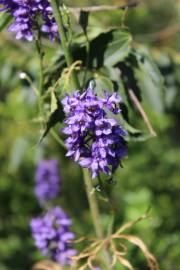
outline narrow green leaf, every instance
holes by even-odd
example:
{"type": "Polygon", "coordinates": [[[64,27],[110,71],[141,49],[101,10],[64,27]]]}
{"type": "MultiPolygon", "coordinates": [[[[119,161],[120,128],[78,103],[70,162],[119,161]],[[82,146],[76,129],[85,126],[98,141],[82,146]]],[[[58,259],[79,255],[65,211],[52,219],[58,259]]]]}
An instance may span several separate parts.
{"type": "Polygon", "coordinates": [[[55,112],[58,107],[57,100],[56,96],[53,90],[51,92],[51,105],[50,110],[52,115],[54,112],[55,112]]]}
{"type": "Polygon", "coordinates": [[[40,139],[39,138],[39,143],[43,142],[42,141],[47,135],[52,127],[53,127],[58,123],[62,122],[64,118],[64,114],[62,106],[60,102],[57,102],[57,108],[50,116],[46,124],[45,130],[44,131],[40,139]]]}
{"type": "Polygon", "coordinates": [[[0,13],[0,32],[5,28],[6,28],[9,23],[11,22],[12,18],[13,17],[9,14],[5,13],[0,13]]]}
{"type": "Polygon", "coordinates": [[[81,11],[80,14],[79,23],[84,31],[85,33],[88,25],[89,17],[89,12],[81,11]]]}

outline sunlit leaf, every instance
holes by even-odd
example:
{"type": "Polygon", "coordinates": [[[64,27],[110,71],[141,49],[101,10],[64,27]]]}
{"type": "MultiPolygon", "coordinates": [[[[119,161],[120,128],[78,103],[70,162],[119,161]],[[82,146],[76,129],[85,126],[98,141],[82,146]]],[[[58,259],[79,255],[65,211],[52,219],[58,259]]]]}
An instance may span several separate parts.
{"type": "Polygon", "coordinates": [[[155,63],[147,52],[147,51],[137,51],[133,54],[136,58],[137,62],[137,66],[133,68],[135,77],[137,81],[137,85],[141,88],[142,97],[151,107],[155,112],[162,114],[163,110],[163,98],[164,82],[161,74],[158,68],[155,63]]]}
{"type": "Polygon", "coordinates": [[[132,38],[130,34],[127,30],[123,29],[114,29],[106,33],[100,35],[95,39],[93,40],[91,44],[90,57],[91,62],[97,62],[98,67],[103,65],[103,64],[107,66],[113,66],[127,57],[131,49],[131,44],[132,38]]]}
{"type": "Polygon", "coordinates": [[[51,92],[51,109],[50,110],[52,115],[55,111],[56,111],[58,107],[57,100],[56,96],[53,90],[51,92]]]}

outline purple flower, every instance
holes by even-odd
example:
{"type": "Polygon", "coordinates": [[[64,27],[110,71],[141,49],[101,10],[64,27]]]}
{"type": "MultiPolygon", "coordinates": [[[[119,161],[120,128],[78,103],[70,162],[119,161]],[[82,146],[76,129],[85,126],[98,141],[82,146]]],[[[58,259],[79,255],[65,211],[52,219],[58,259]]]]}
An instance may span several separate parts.
{"type": "Polygon", "coordinates": [[[48,160],[44,160],[40,161],[37,167],[36,173],[35,176],[35,184],[36,182],[35,189],[35,194],[41,204],[49,200],[56,198],[59,192],[60,176],[59,178],[58,167],[58,161],[54,159],[50,159],[48,160]]]}
{"type": "Polygon", "coordinates": [[[120,113],[120,109],[119,106],[116,106],[122,101],[120,96],[116,93],[118,92],[114,92],[111,96],[106,90],[105,94],[105,98],[104,101],[109,110],[113,112],[115,114],[116,114],[120,113]]]}
{"type": "Polygon", "coordinates": [[[52,9],[48,0],[0,0],[0,7],[1,5],[0,11],[4,11],[10,13],[14,18],[13,23],[9,26],[9,30],[16,33],[16,39],[24,38],[29,41],[33,41],[33,35],[34,29],[48,34],[51,40],[53,40],[57,37],[58,29],[57,25],[53,16],[52,9]]]}
{"type": "Polygon", "coordinates": [[[119,165],[123,157],[127,155],[127,146],[124,137],[128,134],[112,115],[121,114],[121,112],[119,105],[121,98],[115,91],[111,96],[108,92],[104,92],[104,97],[101,98],[94,94],[94,90],[89,87],[82,95],[78,90],[71,96],[67,95],[62,101],[64,108],[64,110],[67,116],[65,121],[66,127],[62,129],[62,132],[67,135],[66,144],[68,151],[66,155],[71,157],[83,167],[89,169],[93,178],[97,177],[101,171],[102,172],[108,175],[112,175],[119,165]]]}
{"type": "Polygon", "coordinates": [[[32,235],[35,241],[35,244],[44,256],[47,256],[61,264],[62,266],[66,264],[71,264],[71,260],[70,257],[75,255],[76,251],[73,249],[68,241],[74,239],[74,234],[68,230],[72,222],[70,219],[60,207],[54,207],[49,210],[43,215],[32,219],[30,226],[31,226],[32,235]]]}

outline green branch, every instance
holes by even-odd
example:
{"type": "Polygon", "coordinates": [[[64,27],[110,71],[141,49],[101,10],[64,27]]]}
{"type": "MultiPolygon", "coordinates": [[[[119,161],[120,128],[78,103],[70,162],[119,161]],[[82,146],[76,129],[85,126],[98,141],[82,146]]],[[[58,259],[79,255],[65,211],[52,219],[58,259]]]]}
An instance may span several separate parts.
{"type": "MultiPolygon", "coordinates": [[[[101,222],[101,216],[99,210],[96,194],[93,190],[92,180],[89,173],[87,169],[83,169],[83,173],[86,191],[90,208],[91,213],[94,226],[96,234],[99,239],[103,239],[104,238],[104,234],[103,229],[101,222]]],[[[111,265],[111,258],[107,250],[105,249],[104,248],[102,258],[108,270],[112,270],[113,269],[111,265]]]]}
{"type": "MultiPolygon", "coordinates": [[[[58,1],[56,0],[51,0],[51,3],[53,10],[56,22],[58,26],[58,30],[61,42],[61,43],[64,53],[67,64],[68,68],[69,67],[73,64],[73,59],[70,50],[70,48],[66,35],[63,23],[62,15],[60,11],[58,1]]],[[[80,86],[76,72],[73,69],[72,73],[72,77],[73,87],[80,90],[80,86]]]]}
{"type": "Polygon", "coordinates": [[[92,216],[95,230],[98,238],[101,239],[103,238],[103,234],[101,222],[97,200],[95,192],[93,192],[92,179],[91,181],[89,173],[87,169],[83,169],[83,173],[85,184],[86,191],[89,203],[92,216]]]}

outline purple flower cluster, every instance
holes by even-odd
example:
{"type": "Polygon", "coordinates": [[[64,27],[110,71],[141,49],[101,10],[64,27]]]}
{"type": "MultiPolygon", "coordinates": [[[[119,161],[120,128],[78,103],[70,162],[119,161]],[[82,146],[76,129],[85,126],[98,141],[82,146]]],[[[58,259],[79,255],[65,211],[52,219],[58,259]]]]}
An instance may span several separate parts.
{"type": "Polygon", "coordinates": [[[58,161],[54,159],[50,159],[48,160],[44,160],[40,161],[37,167],[36,173],[35,176],[35,184],[36,182],[35,188],[35,192],[36,196],[40,202],[41,203],[45,202],[52,199],[56,198],[59,192],[60,176],[59,178],[58,167],[58,161]]]}
{"type": "Polygon", "coordinates": [[[119,95],[115,92],[111,95],[107,92],[104,92],[104,97],[102,98],[96,95],[90,86],[82,95],[78,90],[71,96],[67,95],[62,101],[64,108],[64,110],[67,115],[65,122],[68,125],[62,130],[64,134],[68,135],[66,142],[66,144],[68,151],[66,155],[71,157],[83,167],[87,168],[90,170],[93,179],[98,176],[99,173],[102,172],[108,175],[112,175],[119,165],[122,158],[127,155],[127,147],[124,138],[127,134],[125,130],[118,123],[113,117],[113,116],[121,113],[119,106],[121,99],[119,95]]]}
{"type": "Polygon", "coordinates": [[[53,40],[57,35],[58,28],[52,13],[52,8],[48,0],[0,0],[0,11],[5,11],[10,13],[14,18],[14,22],[10,25],[9,30],[16,33],[16,38],[19,39],[24,38],[29,41],[33,41],[33,31],[39,29],[43,32],[49,34],[51,40],[53,40]],[[41,22],[39,26],[40,20],[41,22]]]}
{"type": "Polygon", "coordinates": [[[41,251],[44,256],[48,256],[53,260],[61,264],[62,266],[66,264],[71,264],[71,261],[70,257],[76,255],[76,250],[72,249],[70,243],[67,241],[74,239],[74,234],[68,230],[71,224],[71,220],[64,212],[59,206],[52,208],[42,216],[32,219],[30,226],[31,226],[32,234],[36,244],[37,248],[41,251]]]}

